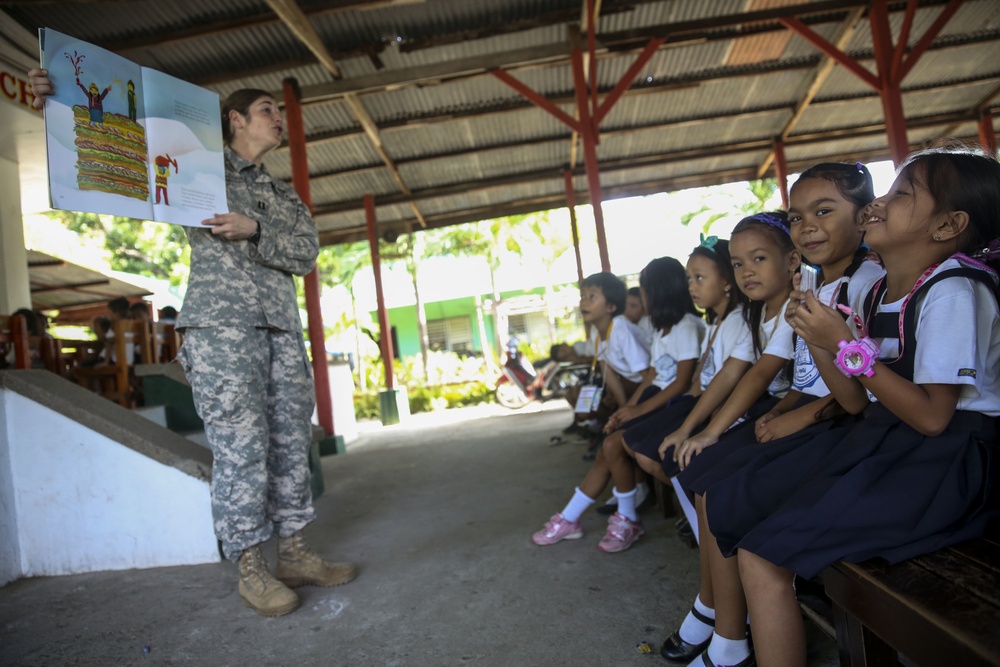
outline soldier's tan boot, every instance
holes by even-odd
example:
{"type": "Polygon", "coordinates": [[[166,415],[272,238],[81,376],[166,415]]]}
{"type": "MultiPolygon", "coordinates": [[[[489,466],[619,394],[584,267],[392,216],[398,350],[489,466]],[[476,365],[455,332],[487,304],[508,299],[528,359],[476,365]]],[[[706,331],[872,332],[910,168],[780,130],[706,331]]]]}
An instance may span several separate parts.
{"type": "Polygon", "coordinates": [[[273,617],[285,615],[297,609],[300,602],[297,594],[269,573],[267,562],[258,547],[252,547],[243,551],[238,563],[240,577],[239,592],[244,604],[262,616],[273,617]]]}
{"type": "Polygon", "coordinates": [[[301,532],[287,538],[278,538],[278,560],[276,576],[290,588],[308,585],[329,587],[344,584],[354,579],[356,575],[355,567],[349,563],[327,562],[315,554],[306,544],[301,532]]]}

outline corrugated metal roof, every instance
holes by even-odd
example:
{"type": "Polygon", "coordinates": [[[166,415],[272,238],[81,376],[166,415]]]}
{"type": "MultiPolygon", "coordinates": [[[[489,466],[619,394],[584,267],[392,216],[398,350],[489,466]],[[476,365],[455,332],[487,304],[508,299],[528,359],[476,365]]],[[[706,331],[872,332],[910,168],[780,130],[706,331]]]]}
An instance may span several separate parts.
{"type": "MultiPolygon", "coordinates": [[[[343,72],[339,83],[261,0],[142,0],[134,2],[57,2],[5,5],[3,11],[30,32],[44,25],[102,45],[117,46],[125,57],[212,88],[222,96],[244,86],[280,92],[284,78],[295,78],[303,92],[312,199],[325,242],[354,238],[363,226],[362,196],[374,193],[381,226],[416,225],[414,205],[431,226],[561,204],[563,173],[575,155],[574,184],[582,201],[587,195],[580,144],[573,151],[570,129],[487,72],[491,67],[510,67],[511,74],[573,116],[575,107],[568,27],[581,21],[581,0],[419,0],[397,4],[371,1],[372,9],[340,11],[329,0],[299,0],[299,5],[343,72]],[[342,98],[348,85],[378,128],[380,144],[411,193],[406,196],[371,140],[342,98]]],[[[841,64],[832,69],[795,125],[788,125],[826,58],[807,39],[789,33],[775,18],[777,11],[797,16],[821,37],[832,41],[844,28],[854,7],[811,13],[808,0],[603,0],[597,27],[599,89],[606,95],[629,69],[649,36],[668,36],[668,40],[636,74],[630,88],[601,122],[601,183],[609,197],[753,176],[770,160],[770,139],[786,134],[786,156],[792,167],[823,159],[877,158],[887,156],[882,106],[875,91],[841,64]],[[748,22],[743,15],[764,10],[771,18],[748,22]]],[[[992,0],[966,0],[902,83],[904,111],[912,124],[909,141],[920,146],[943,134],[975,135],[974,110],[996,106],[1000,91],[1000,4],[992,0]]],[[[867,14],[863,12],[843,50],[874,73],[872,34],[867,14]]],[[[907,44],[912,48],[946,7],[946,0],[925,0],[917,10],[907,44]]],[[[289,151],[281,148],[265,159],[275,177],[290,178],[289,151]]],[[[906,3],[892,3],[889,22],[898,36],[906,3]]]]}
{"type": "Polygon", "coordinates": [[[105,302],[119,296],[132,297],[141,297],[151,295],[150,291],[144,288],[34,250],[27,250],[28,271],[31,290],[32,308],[43,310],[59,310],[81,305],[105,302]]]}

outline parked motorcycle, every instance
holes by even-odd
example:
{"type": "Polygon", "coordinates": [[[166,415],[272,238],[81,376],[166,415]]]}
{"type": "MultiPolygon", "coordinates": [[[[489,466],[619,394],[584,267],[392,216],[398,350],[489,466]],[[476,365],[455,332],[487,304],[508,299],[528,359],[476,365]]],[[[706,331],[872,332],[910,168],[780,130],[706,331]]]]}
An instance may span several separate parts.
{"type": "Polygon", "coordinates": [[[516,342],[512,340],[508,347],[501,374],[496,383],[495,395],[498,403],[509,409],[521,409],[533,401],[544,401],[563,398],[569,388],[585,381],[590,369],[587,365],[551,362],[537,372],[534,366],[518,350],[516,342]]]}

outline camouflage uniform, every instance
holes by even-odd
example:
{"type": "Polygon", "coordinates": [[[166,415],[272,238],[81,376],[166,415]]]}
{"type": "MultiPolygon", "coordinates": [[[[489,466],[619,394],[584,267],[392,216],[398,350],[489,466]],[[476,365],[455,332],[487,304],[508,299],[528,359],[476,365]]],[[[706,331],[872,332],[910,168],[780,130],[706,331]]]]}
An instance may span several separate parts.
{"type": "Polygon", "coordinates": [[[176,326],[186,332],[179,356],[192,387],[195,403],[213,452],[212,498],[215,529],[227,558],[236,561],[244,549],[268,540],[276,529],[280,538],[294,534],[314,518],[309,480],[308,457],[314,399],[310,367],[304,344],[293,275],[304,275],[313,269],[318,252],[318,233],[306,207],[288,185],[272,179],[267,170],[225,148],[228,205],[234,211],[260,222],[260,242],[223,240],[206,228],[187,227],[191,251],[191,270],[185,301],[176,326]]]}

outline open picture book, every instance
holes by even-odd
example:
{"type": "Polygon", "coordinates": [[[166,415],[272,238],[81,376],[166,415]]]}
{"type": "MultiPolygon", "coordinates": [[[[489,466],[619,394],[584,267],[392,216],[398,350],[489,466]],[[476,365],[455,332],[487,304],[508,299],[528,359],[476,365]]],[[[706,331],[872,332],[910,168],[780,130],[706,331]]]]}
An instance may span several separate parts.
{"type": "Polygon", "coordinates": [[[51,208],[105,214],[193,226],[217,213],[228,212],[219,98],[216,93],[135,63],[103,49],[47,28],[40,29],[41,65],[47,70],[54,89],[44,108],[51,208]]]}

